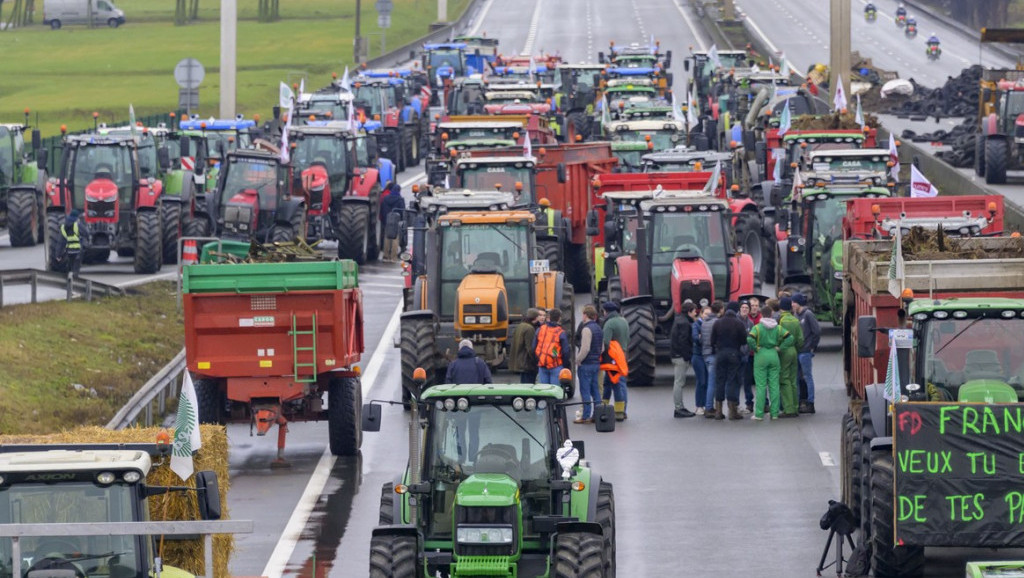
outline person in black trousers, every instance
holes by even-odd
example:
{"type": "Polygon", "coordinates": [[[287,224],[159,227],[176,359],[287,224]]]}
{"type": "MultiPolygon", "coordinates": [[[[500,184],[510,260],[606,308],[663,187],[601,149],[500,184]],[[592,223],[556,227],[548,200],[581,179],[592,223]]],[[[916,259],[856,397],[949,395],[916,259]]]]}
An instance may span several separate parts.
{"type": "Polygon", "coordinates": [[[739,302],[733,301],[727,305],[725,315],[714,324],[711,335],[711,343],[714,350],[715,360],[715,419],[724,419],[723,406],[727,400],[730,420],[738,420],[742,418],[738,410],[741,379],[742,358],[741,349],[746,343],[747,332],[745,324],[738,316],[739,302]]]}

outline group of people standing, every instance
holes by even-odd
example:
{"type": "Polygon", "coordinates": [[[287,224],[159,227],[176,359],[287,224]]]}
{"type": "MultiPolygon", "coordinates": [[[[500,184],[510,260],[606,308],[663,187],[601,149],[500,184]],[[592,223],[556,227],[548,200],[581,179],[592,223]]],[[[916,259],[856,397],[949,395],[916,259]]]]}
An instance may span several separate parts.
{"type": "Polygon", "coordinates": [[[702,415],[708,419],[742,419],[742,414],[752,414],[751,419],[761,421],[768,412],[771,418],[791,418],[814,413],[813,357],[820,340],[820,326],[803,293],[791,294],[784,292],[778,298],[762,300],[758,295],[727,303],[718,300],[703,308],[689,301],[682,305],[682,315],[675,316],[670,336],[671,356],[674,367],[674,417],[684,418],[702,415]],[[696,378],[695,413],[685,407],[683,391],[688,370],[692,366],[696,378]],[[740,406],[740,391],[744,394],[744,407],[740,406]]]}

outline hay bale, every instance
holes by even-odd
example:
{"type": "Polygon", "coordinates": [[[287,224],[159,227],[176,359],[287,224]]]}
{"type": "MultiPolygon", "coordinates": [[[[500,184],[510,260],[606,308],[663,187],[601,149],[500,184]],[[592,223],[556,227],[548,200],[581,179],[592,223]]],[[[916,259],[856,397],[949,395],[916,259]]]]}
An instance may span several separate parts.
{"type": "MultiPolygon", "coordinates": [[[[137,428],[115,431],[95,426],[90,426],[58,433],[41,435],[0,435],[0,444],[150,443],[154,443],[162,428],[137,428]]],[[[222,519],[229,519],[227,495],[230,486],[228,468],[228,444],[224,426],[200,425],[202,447],[194,457],[195,471],[212,470],[217,474],[219,484],[222,519]]],[[[198,506],[195,492],[172,492],[167,494],[150,498],[150,516],[153,521],[198,519],[198,506]]],[[[166,565],[174,566],[195,574],[203,573],[205,559],[203,539],[197,540],[164,540],[163,559],[166,565]]],[[[154,486],[182,486],[195,487],[195,476],[183,483],[170,468],[170,459],[156,460],[146,480],[147,484],[154,486]]],[[[229,577],[228,566],[234,547],[233,534],[213,536],[214,577],[229,577]]]]}
{"type": "MultiPolygon", "coordinates": [[[[792,119],[792,130],[860,130],[860,125],[856,122],[855,109],[848,109],[844,115],[837,112],[821,115],[803,115],[792,119]]],[[[876,115],[864,113],[865,126],[876,129],[879,125],[876,115]]]]}

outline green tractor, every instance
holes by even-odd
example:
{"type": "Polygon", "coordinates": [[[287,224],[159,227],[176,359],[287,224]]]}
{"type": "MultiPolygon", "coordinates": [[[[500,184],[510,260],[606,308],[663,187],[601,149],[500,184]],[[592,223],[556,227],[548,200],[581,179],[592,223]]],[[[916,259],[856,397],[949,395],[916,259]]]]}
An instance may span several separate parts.
{"type": "Polygon", "coordinates": [[[47,177],[45,168],[47,151],[40,148],[39,130],[32,130],[32,149],[35,153],[35,161],[31,161],[25,150],[24,133],[26,126],[18,124],[0,124],[0,227],[8,228],[11,245],[15,247],[33,246],[42,240],[45,226],[44,199],[47,177]]]}
{"type": "MultiPolygon", "coordinates": [[[[615,577],[615,512],[613,488],[585,463],[583,443],[569,440],[566,395],[562,386],[543,384],[434,385],[423,392],[412,391],[410,427],[410,462],[404,475],[383,485],[378,527],[373,530],[370,546],[370,578],[483,576],[574,578],[615,577]]],[[[598,432],[614,431],[615,422],[612,406],[597,406],[594,416],[598,432]]],[[[382,411],[378,402],[364,406],[363,430],[379,431],[382,411]]],[[[421,388],[426,376],[421,368],[414,390],[421,388]]],[[[572,380],[569,370],[563,370],[562,381],[572,380]]]]}

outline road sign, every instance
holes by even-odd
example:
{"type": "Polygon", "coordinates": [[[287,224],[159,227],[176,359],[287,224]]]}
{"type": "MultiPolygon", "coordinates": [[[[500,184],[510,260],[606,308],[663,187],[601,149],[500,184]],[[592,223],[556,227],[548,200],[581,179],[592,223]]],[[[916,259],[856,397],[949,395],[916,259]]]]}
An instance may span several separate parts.
{"type": "Polygon", "coordinates": [[[185,89],[183,88],[179,90],[179,100],[178,109],[185,109],[190,114],[191,110],[199,108],[199,93],[198,89],[185,89]]]}
{"type": "Polygon", "coordinates": [[[389,16],[392,10],[393,6],[392,0],[377,0],[375,3],[375,8],[380,16],[389,16]]]}
{"type": "Polygon", "coordinates": [[[382,13],[378,15],[378,27],[382,29],[386,29],[390,28],[391,24],[391,15],[382,13]]]}
{"type": "Polygon", "coordinates": [[[175,79],[179,87],[183,89],[195,89],[199,87],[205,75],[205,70],[202,64],[197,60],[193,58],[185,58],[176,65],[174,72],[175,79]]]}

